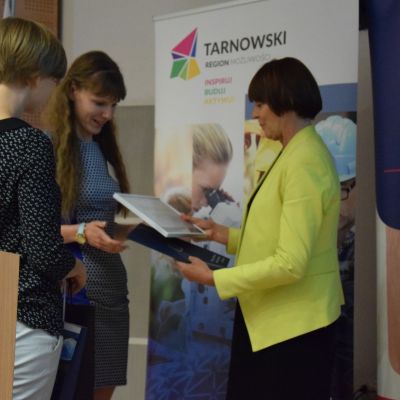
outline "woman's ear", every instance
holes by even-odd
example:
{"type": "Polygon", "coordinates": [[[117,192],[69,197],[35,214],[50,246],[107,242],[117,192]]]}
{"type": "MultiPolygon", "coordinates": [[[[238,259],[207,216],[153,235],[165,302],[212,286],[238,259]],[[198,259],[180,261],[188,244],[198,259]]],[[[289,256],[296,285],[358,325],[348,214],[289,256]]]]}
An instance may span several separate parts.
{"type": "Polygon", "coordinates": [[[41,79],[42,78],[38,75],[35,75],[27,79],[26,84],[30,89],[35,89],[38,85],[41,79]]]}

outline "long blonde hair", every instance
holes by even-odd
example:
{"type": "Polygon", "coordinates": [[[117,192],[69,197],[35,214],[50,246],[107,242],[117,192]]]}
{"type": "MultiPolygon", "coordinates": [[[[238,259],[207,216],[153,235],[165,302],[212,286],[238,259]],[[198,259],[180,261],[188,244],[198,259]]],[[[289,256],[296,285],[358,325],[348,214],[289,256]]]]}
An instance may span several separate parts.
{"type": "MultiPolygon", "coordinates": [[[[62,216],[70,219],[76,205],[80,183],[80,177],[81,163],[78,137],[74,128],[75,121],[74,104],[69,97],[73,87],[86,90],[100,96],[109,96],[117,102],[125,98],[126,92],[124,81],[118,66],[108,55],[100,51],[91,51],[80,56],[74,61],[60,85],[56,89],[47,108],[45,118],[53,140],[56,162],[56,178],[61,190],[62,198],[62,216]]],[[[95,135],[92,139],[98,142],[104,156],[113,167],[122,192],[129,192],[129,185],[125,168],[116,138],[116,129],[113,119],[104,125],[99,135],[95,135]]]]}
{"type": "Polygon", "coordinates": [[[197,168],[204,160],[208,160],[218,164],[226,165],[231,161],[233,154],[232,144],[227,134],[220,124],[214,123],[206,123],[204,124],[198,124],[190,125],[190,130],[192,135],[193,145],[193,168],[197,168]]]}

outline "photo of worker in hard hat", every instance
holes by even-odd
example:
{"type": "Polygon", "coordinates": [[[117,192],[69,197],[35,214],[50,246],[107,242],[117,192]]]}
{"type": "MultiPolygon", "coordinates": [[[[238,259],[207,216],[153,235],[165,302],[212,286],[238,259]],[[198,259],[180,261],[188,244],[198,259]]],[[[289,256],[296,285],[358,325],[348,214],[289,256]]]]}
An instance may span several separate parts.
{"type": "MultiPolygon", "coordinates": [[[[341,204],[338,231],[338,253],[340,265],[340,273],[345,299],[345,303],[342,307],[341,315],[338,321],[334,370],[332,378],[331,400],[349,400],[353,398],[353,341],[354,287],[354,259],[355,237],[356,183],[356,123],[350,118],[339,115],[332,115],[320,121],[314,126],[329,149],[334,159],[341,186],[341,204]]],[[[355,113],[353,119],[355,120],[355,113]]]]}

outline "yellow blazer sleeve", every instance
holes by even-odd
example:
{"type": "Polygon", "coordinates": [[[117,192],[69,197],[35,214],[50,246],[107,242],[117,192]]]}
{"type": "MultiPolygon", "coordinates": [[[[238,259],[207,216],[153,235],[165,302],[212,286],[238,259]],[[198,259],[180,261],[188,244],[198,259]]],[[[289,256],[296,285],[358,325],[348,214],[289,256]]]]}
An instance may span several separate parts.
{"type": "Polygon", "coordinates": [[[228,242],[226,248],[228,253],[231,254],[236,254],[238,244],[240,236],[240,229],[238,228],[230,227],[229,230],[228,242]]]}
{"type": "MultiPolygon", "coordinates": [[[[214,271],[214,277],[215,283],[219,296],[223,299],[236,296],[246,292],[262,290],[283,285],[288,285],[298,281],[305,275],[324,216],[325,201],[332,201],[338,191],[337,184],[328,174],[328,178],[321,169],[321,163],[314,163],[308,159],[298,163],[292,163],[281,180],[282,204],[279,226],[278,244],[273,254],[251,263],[237,265],[236,267],[214,271]]],[[[251,212],[258,220],[262,219],[268,222],[268,214],[275,211],[261,206],[256,209],[252,207],[247,218],[241,245],[240,252],[245,251],[244,244],[247,229],[254,229],[249,221],[251,212]]],[[[267,241],[268,226],[264,230],[267,241]]],[[[279,190],[276,186],[270,190],[279,190]]],[[[332,229],[336,229],[333,225],[332,229]]]]}

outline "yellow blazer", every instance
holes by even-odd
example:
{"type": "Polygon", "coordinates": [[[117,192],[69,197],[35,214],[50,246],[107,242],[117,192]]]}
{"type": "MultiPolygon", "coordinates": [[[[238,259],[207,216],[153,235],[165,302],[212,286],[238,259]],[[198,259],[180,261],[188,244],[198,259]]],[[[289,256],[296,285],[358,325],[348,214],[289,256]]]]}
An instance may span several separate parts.
{"type": "Polygon", "coordinates": [[[236,265],[232,268],[223,269],[213,272],[218,295],[222,298],[238,297],[254,352],[258,350],[328,325],[338,318],[343,300],[337,253],[337,229],[340,205],[339,184],[332,157],[313,127],[308,126],[297,133],[289,142],[270,169],[259,182],[249,199],[240,230],[230,229],[228,247],[228,252],[237,252],[236,265]]]}

